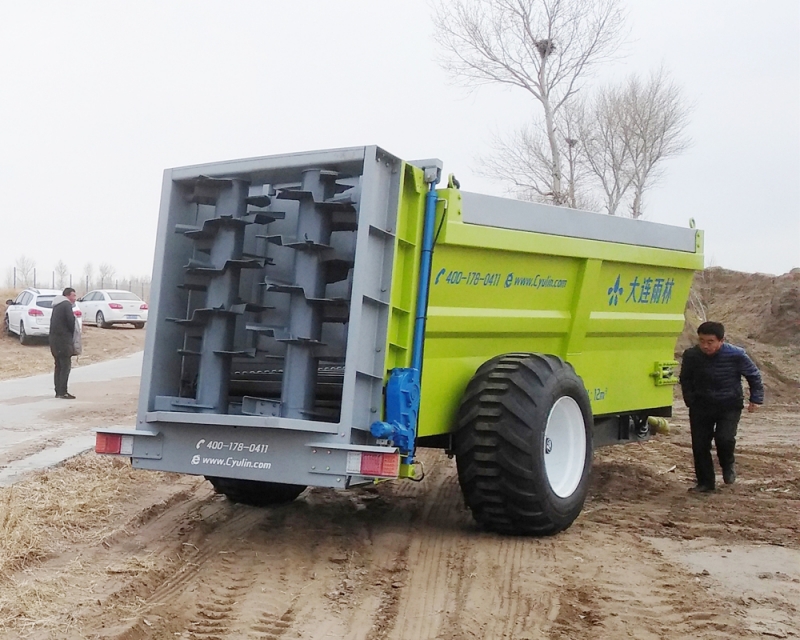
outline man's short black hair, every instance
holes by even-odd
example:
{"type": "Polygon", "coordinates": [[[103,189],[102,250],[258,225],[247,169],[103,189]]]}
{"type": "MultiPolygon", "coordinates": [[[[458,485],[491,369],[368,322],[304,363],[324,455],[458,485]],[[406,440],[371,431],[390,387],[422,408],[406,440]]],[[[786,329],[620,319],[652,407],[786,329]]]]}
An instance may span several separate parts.
{"type": "Polygon", "coordinates": [[[713,335],[720,341],[724,339],[725,333],[724,325],[718,322],[708,321],[700,325],[697,330],[698,335],[713,335]]]}
{"type": "Polygon", "coordinates": [[[75,288],[68,287],[63,290],[62,294],[65,298],[66,297],[75,292],[75,288]]]}

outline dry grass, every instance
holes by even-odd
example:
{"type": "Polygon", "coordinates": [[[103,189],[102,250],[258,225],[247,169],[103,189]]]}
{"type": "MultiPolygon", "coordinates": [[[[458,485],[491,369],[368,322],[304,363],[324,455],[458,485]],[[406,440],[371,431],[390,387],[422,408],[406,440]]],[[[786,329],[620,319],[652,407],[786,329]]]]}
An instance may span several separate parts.
{"type": "Polygon", "coordinates": [[[68,461],[63,466],[38,473],[29,479],[6,488],[0,488],[0,576],[6,576],[50,555],[68,543],[79,541],[85,542],[103,538],[114,526],[114,517],[119,511],[119,502],[135,486],[137,474],[126,461],[87,454],[68,461]]]}
{"type": "MultiPolygon", "coordinates": [[[[5,638],[3,630],[15,632],[14,637],[83,638],[82,619],[76,605],[95,601],[106,596],[100,587],[107,576],[123,576],[127,579],[153,571],[160,566],[150,554],[129,555],[111,564],[92,564],[92,551],[128,525],[125,510],[141,488],[144,476],[150,482],[164,478],[163,474],[133,470],[127,460],[88,453],[72,459],[58,467],[41,472],[10,487],[0,488],[0,637],[5,638]],[[68,562],[49,567],[43,560],[65,553],[61,559],[73,558],[68,562]],[[76,545],[80,545],[87,551],[75,553],[76,545]]],[[[117,610],[119,620],[133,619],[142,604],[137,597],[103,605],[117,610]]]]}
{"type": "Polygon", "coordinates": [[[0,304],[4,305],[6,300],[15,298],[19,293],[23,289],[19,288],[18,289],[6,288],[0,288],[0,304]]]}
{"type": "MultiPolygon", "coordinates": [[[[101,586],[103,575],[102,567],[88,565],[78,559],[69,562],[60,572],[37,575],[35,571],[27,570],[9,579],[10,588],[0,595],[0,638],[4,629],[13,630],[19,638],[42,638],[44,632],[48,638],[78,638],[97,637],[93,634],[89,637],[81,630],[85,621],[76,608],[76,603],[98,602],[100,598],[105,599],[108,594],[104,593],[101,586]],[[74,576],[80,576],[84,580],[76,580],[74,576]]],[[[105,601],[102,606],[105,612],[114,612],[117,620],[124,623],[135,620],[145,608],[146,602],[137,595],[119,600],[105,601]]],[[[127,580],[136,575],[156,570],[160,565],[149,556],[142,558],[132,556],[119,566],[107,567],[105,573],[109,575],[124,575],[127,580]]]]}
{"type": "Polygon", "coordinates": [[[4,315],[7,308],[6,301],[10,299],[14,299],[19,293],[22,289],[14,289],[8,288],[4,289],[0,288],[0,324],[2,321],[2,316],[4,315]]]}
{"type": "Polygon", "coordinates": [[[31,581],[24,578],[20,580],[11,579],[14,583],[13,597],[9,598],[0,597],[0,629],[14,627],[18,635],[13,637],[27,638],[38,629],[49,628],[58,628],[63,637],[67,637],[67,631],[71,630],[71,620],[65,626],[65,620],[69,620],[69,615],[65,615],[60,604],[66,600],[65,596],[73,587],[63,575],[55,575],[46,580],[31,581]]]}

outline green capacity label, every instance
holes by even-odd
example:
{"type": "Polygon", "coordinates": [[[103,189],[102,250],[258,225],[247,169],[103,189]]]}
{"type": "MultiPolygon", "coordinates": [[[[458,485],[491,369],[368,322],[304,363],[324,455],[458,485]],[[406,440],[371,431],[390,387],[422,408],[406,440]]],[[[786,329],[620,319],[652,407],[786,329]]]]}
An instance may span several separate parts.
{"type": "Polygon", "coordinates": [[[508,273],[485,273],[473,271],[466,272],[458,270],[450,270],[443,268],[435,275],[434,285],[456,285],[479,286],[511,288],[550,289],[564,289],[568,284],[568,280],[556,278],[546,275],[537,274],[533,276],[520,275],[512,272],[508,273]]]}

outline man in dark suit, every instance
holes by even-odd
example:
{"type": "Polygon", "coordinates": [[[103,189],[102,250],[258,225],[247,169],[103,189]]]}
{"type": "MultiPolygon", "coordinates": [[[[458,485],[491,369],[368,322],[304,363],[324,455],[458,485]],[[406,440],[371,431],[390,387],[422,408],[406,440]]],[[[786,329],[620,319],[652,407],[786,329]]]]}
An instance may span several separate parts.
{"type": "Polygon", "coordinates": [[[55,363],[54,377],[55,391],[55,397],[63,399],[76,399],[73,395],[68,392],[68,382],[71,366],[71,358],[74,354],[74,337],[76,322],[73,310],[73,306],[77,297],[75,290],[69,287],[64,289],[62,295],[54,298],[53,302],[49,333],[49,344],[55,363]]]}

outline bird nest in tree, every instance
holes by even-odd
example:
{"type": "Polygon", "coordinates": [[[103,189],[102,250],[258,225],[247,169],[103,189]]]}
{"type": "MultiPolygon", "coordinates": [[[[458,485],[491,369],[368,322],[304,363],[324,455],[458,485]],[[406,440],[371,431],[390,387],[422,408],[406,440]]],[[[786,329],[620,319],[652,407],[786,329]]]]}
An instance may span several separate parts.
{"type": "Polygon", "coordinates": [[[543,39],[534,41],[535,46],[543,59],[548,57],[550,55],[555,51],[556,46],[554,41],[550,39],[543,39]]]}

